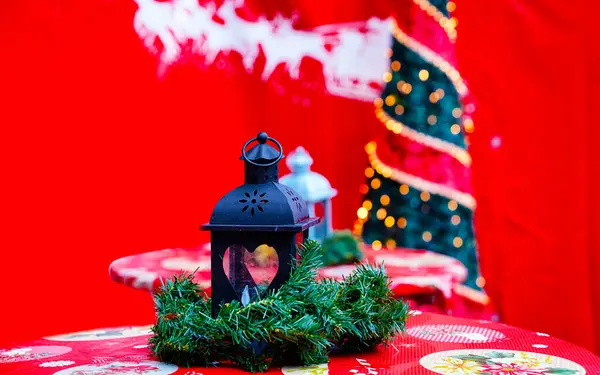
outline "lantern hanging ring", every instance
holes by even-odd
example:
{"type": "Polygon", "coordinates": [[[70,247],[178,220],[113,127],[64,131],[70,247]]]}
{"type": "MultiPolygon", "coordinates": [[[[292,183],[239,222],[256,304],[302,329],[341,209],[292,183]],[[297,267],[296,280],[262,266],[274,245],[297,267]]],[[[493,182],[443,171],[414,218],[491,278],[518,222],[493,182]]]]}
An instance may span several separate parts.
{"type": "Polygon", "coordinates": [[[257,135],[257,137],[249,140],[245,143],[242,149],[242,155],[244,160],[253,165],[259,167],[268,167],[277,164],[283,157],[283,150],[281,145],[276,139],[269,137],[266,132],[262,132],[257,135]],[[263,145],[268,141],[270,141],[277,145],[279,154],[276,159],[275,159],[270,162],[264,164],[258,163],[252,160],[247,157],[246,149],[251,142],[256,141],[263,145]]]}

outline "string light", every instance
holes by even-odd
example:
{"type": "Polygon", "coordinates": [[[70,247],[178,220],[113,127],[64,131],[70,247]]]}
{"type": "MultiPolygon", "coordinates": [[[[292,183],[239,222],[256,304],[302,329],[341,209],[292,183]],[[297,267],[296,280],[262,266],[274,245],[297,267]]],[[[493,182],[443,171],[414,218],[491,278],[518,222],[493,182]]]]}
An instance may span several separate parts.
{"type": "Polygon", "coordinates": [[[392,79],[392,74],[389,72],[385,72],[383,75],[383,81],[387,83],[391,81],[392,79]]]}
{"type": "Polygon", "coordinates": [[[428,231],[424,231],[422,235],[422,239],[426,242],[430,242],[432,238],[432,234],[428,231]]]}
{"type": "Polygon", "coordinates": [[[482,305],[488,305],[490,302],[490,298],[485,293],[478,291],[474,289],[461,284],[455,284],[453,288],[453,292],[460,296],[462,296],[478,303],[482,305]]]}
{"type": "MultiPolygon", "coordinates": [[[[459,72],[447,62],[444,58],[416,40],[401,30],[396,22],[392,20],[392,32],[397,41],[417,53],[426,61],[432,64],[446,74],[455,87],[460,96],[465,96],[468,91],[467,87],[459,72]]],[[[456,35],[455,30],[452,34],[456,35]]]]}
{"type": "Polygon", "coordinates": [[[404,229],[407,225],[407,220],[405,218],[401,217],[397,219],[397,226],[402,229],[404,229]]]}
{"type": "Polygon", "coordinates": [[[460,202],[461,205],[470,209],[475,209],[476,202],[472,195],[448,187],[444,185],[425,180],[418,177],[388,166],[379,159],[376,152],[377,147],[375,142],[370,142],[365,148],[367,151],[368,157],[371,167],[375,169],[378,173],[385,168],[389,168],[392,172],[390,179],[400,184],[399,190],[402,195],[408,194],[410,185],[421,191],[427,191],[433,194],[440,195],[455,202],[460,202]]]}
{"type": "Polygon", "coordinates": [[[469,133],[473,133],[474,129],[474,124],[472,119],[470,118],[466,118],[463,122],[463,126],[465,130],[465,132],[469,133]]]}
{"type": "Polygon", "coordinates": [[[369,190],[368,186],[365,184],[361,184],[359,188],[359,192],[364,195],[365,194],[367,194],[369,190]]]}
{"type": "Polygon", "coordinates": [[[421,191],[420,197],[423,202],[426,202],[430,200],[430,194],[428,192],[424,191],[422,193],[421,191]]]}
{"type": "Polygon", "coordinates": [[[377,178],[375,178],[371,180],[371,188],[375,189],[375,190],[379,188],[381,185],[381,181],[377,178]]]}
{"type": "Polygon", "coordinates": [[[458,23],[458,19],[454,17],[453,17],[449,19],[448,24],[452,29],[455,29],[457,27],[458,23]]]}
{"type": "Polygon", "coordinates": [[[375,172],[373,168],[369,167],[365,169],[365,175],[368,179],[369,178],[373,177],[375,172]]]}
{"type": "Polygon", "coordinates": [[[458,237],[455,237],[453,240],[453,244],[456,248],[460,248],[463,244],[463,242],[462,238],[458,237]]]}
{"type": "Polygon", "coordinates": [[[395,112],[397,115],[401,115],[403,114],[405,109],[404,108],[402,105],[399,104],[395,106],[395,112]]]}
{"type": "Polygon", "coordinates": [[[422,81],[427,81],[429,77],[429,72],[427,70],[423,69],[419,71],[419,79],[422,81]]]}
{"type": "Polygon", "coordinates": [[[454,30],[455,26],[452,22],[450,22],[446,16],[435,6],[426,0],[412,0],[417,5],[437,22],[444,30],[448,36],[451,41],[454,42],[456,38],[456,31],[454,30]]]}
{"type": "Polygon", "coordinates": [[[451,219],[451,223],[454,225],[456,225],[460,224],[461,220],[460,216],[456,215],[453,215],[451,219]]]}
{"type": "Polygon", "coordinates": [[[362,205],[362,207],[363,207],[368,211],[370,211],[372,208],[372,202],[369,200],[365,200],[362,205]]]}
{"type": "Polygon", "coordinates": [[[435,125],[437,122],[437,117],[434,115],[429,115],[427,119],[428,124],[431,125],[435,125]]]}
{"type": "Polygon", "coordinates": [[[395,219],[391,216],[387,216],[384,221],[384,225],[388,228],[389,228],[393,227],[395,223],[395,219]]]}
{"type": "Polygon", "coordinates": [[[461,117],[462,113],[462,110],[459,108],[454,108],[452,112],[453,117],[457,118],[457,119],[461,117]]]}
{"type": "Polygon", "coordinates": [[[455,135],[456,135],[460,133],[460,126],[457,124],[453,124],[450,129],[451,133],[455,135]]]}
{"type": "Polygon", "coordinates": [[[446,5],[446,10],[447,8],[448,12],[454,12],[456,8],[456,3],[452,1],[449,1],[446,5]]]}
{"type": "Polygon", "coordinates": [[[383,206],[387,206],[390,202],[390,197],[387,195],[382,195],[380,198],[380,202],[383,206]]]}
{"type": "Polygon", "coordinates": [[[386,51],[385,56],[389,58],[391,58],[393,55],[393,50],[390,48],[386,49],[386,51]]]}
{"type": "Polygon", "coordinates": [[[393,239],[388,239],[386,242],[386,248],[389,249],[394,249],[396,246],[396,241],[393,239]]]}
{"type": "Polygon", "coordinates": [[[375,240],[371,245],[372,249],[376,251],[377,251],[381,250],[382,246],[382,245],[381,241],[377,240],[375,240]]]}
{"type": "Polygon", "coordinates": [[[405,81],[401,80],[399,81],[398,81],[396,85],[398,90],[401,91],[403,90],[403,86],[407,83],[405,81]]]}
{"type": "Polygon", "coordinates": [[[382,220],[386,218],[387,214],[387,211],[383,208],[377,209],[376,216],[378,220],[382,220]]]}
{"type": "Polygon", "coordinates": [[[401,91],[405,94],[408,95],[412,90],[412,85],[409,83],[405,83],[402,87],[401,91]]]}
{"type": "Polygon", "coordinates": [[[388,130],[392,130],[394,129],[394,125],[395,125],[393,121],[387,121],[385,124],[385,125],[388,130]]]}
{"type": "Polygon", "coordinates": [[[481,288],[484,288],[486,284],[486,282],[485,278],[480,276],[476,280],[476,285],[481,288]]]}
{"type": "Polygon", "coordinates": [[[399,71],[401,67],[401,63],[398,61],[393,61],[391,65],[392,70],[395,71],[399,71]]]}
{"type": "Polygon", "coordinates": [[[392,169],[390,167],[386,166],[382,168],[381,169],[381,173],[385,179],[391,177],[392,173],[392,169]]]}
{"type": "Polygon", "coordinates": [[[392,95],[388,95],[385,100],[385,104],[388,106],[392,106],[394,105],[396,100],[394,96],[392,95]]]}
{"type": "Polygon", "coordinates": [[[448,153],[466,166],[470,166],[471,162],[471,155],[464,149],[449,142],[428,135],[417,131],[406,126],[399,121],[390,117],[385,111],[380,108],[376,108],[375,111],[376,117],[385,125],[387,129],[392,131],[396,134],[400,134],[416,142],[420,143],[436,150],[448,153]]]}
{"type": "Polygon", "coordinates": [[[368,214],[368,212],[366,208],[362,207],[357,210],[357,214],[358,218],[363,220],[367,218],[368,214]]]}
{"type": "Polygon", "coordinates": [[[445,95],[445,93],[443,89],[440,88],[435,91],[439,97],[439,99],[442,99],[445,95]]]}
{"type": "Polygon", "coordinates": [[[438,102],[440,98],[436,91],[430,94],[429,98],[430,102],[434,104],[438,102]]]}
{"type": "Polygon", "coordinates": [[[379,98],[374,99],[374,104],[376,108],[381,108],[383,105],[383,99],[378,97],[379,98]]]}
{"type": "Polygon", "coordinates": [[[450,211],[455,211],[457,209],[458,205],[456,201],[454,200],[450,200],[448,204],[448,207],[450,211]]]}

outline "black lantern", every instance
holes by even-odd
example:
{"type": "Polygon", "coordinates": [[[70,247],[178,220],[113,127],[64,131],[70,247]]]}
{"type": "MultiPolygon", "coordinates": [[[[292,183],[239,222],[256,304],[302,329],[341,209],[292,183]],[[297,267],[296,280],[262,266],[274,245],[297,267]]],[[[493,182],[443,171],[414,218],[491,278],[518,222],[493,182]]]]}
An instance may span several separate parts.
{"type": "Polygon", "coordinates": [[[301,197],[289,187],[278,183],[278,163],[283,157],[282,145],[262,131],[255,139],[251,139],[243,146],[241,159],[244,160],[245,174],[245,184],[233,190],[220,199],[214,209],[209,223],[202,226],[202,230],[211,230],[211,269],[212,313],[216,315],[221,304],[235,300],[239,300],[245,305],[257,296],[279,287],[288,280],[291,269],[291,263],[296,257],[296,245],[308,237],[308,228],[319,223],[319,218],[310,218],[307,205],[301,197]],[[268,285],[258,285],[253,278],[247,264],[257,250],[271,252],[277,259],[277,271],[268,285]],[[259,143],[247,151],[248,146],[255,141],[259,143]],[[269,141],[277,146],[278,150],[269,145],[269,141]]]}

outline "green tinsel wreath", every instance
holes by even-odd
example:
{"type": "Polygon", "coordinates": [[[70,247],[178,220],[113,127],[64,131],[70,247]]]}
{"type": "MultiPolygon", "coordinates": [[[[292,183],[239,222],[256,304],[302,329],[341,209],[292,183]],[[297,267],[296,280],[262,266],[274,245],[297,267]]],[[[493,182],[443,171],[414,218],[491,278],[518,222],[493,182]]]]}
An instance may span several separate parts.
{"type": "Polygon", "coordinates": [[[233,363],[250,372],[262,372],[273,366],[303,366],[326,363],[331,352],[351,352],[372,350],[379,344],[386,344],[396,335],[404,331],[407,314],[407,306],[404,302],[395,300],[389,288],[389,281],[382,268],[369,265],[358,265],[355,271],[341,282],[328,279],[317,280],[317,271],[322,262],[321,246],[316,241],[308,241],[299,248],[299,261],[293,265],[290,279],[276,291],[270,292],[260,299],[252,301],[245,306],[236,301],[222,305],[217,317],[211,318],[211,299],[202,296],[191,275],[176,277],[166,282],[155,296],[157,320],[153,328],[154,335],[150,341],[153,352],[162,361],[184,366],[206,366],[217,363],[233,363]]]}

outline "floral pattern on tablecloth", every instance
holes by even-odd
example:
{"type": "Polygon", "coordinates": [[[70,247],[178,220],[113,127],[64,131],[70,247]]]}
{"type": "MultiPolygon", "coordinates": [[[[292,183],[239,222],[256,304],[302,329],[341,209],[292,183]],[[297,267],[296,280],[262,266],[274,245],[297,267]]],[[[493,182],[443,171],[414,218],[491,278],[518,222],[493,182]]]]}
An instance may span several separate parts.
{"type": "MultiPolygon", "coordinates": [[[[505,337],[495,341],[481,342],[454,342],[425,340],[409,334],[399,335],[387,346],[380,346],[375,351],[356,354],[332,353],[329,363],[315,366],[272,368],[265,375],[429,375],[433,372],[446,375],[600,375],[600,358],[589,351],[554,337],[488,321],[484,322],[434,314],[412,310],[407,323],[407,331],[428,329],[432,334],[452,332],[458,327],[475,327],[484,328],[501,334],[505,337]]],[[[148,326],[108,328],[57,336],[77,339],[68,343],[63,355],[49,359],[45,357],[58,355],[60,351],[47,349],[57,342],[43,339],[0,349],[10,361],[0,361],[0,374],[5,375],[237,375],[250,374],[233,365],[216,363],[208,367],[177,368],[177,366],[161,363],[153,356],[149,342],[150,334],[136,336],[131,333],[148,333],[148,326]],[[103,338],[88,340],[99,336],[103,338]]],[[[494,337],[487,331],[483,331],[487,337],[494,337]]]]}
{"type": "Polygon", "coordinates": [[[209,255],[207,253],[207,256],[192,260],[187,257],[176,257],[164,259],[161,263],[161,266],[165,269],[180,272],[186,272],[190,273],[204,271],[210,271],[211,265],[211,260],[209,255]]]}
{"type": "Polygon", "coordinates": [[[178,370],[177,366],[154,361],[145,361],[137,363],[116,362],[100,365],[95,365],[91,364],[68,368],[54,373],[54,375],[166,375],[171,374],[178,370]]]}
{"type": "Polygon", "coordinates": [[[158,250],[124,257],[113,261],[109,268],[109,274],[114,281],[138,289],[153,291],[161,285],[162,281],[178,274],[195,272],[195,280],[206,293],[210,294],[210,244],[206,243],[194,248],[183,249],[179,248],[158,250]]]}
{"type": "Polygon", "coordinates": [[[321,364],[317,365],[297,367],[282,367],[281,372],[285,375],[328,375],[329,373],[328,368],[328,364],[321,364]]]}
{"type": "Polygon", "coordinates": [[[29,361],[45,359],[46,358],[58,356],[70,352],[72,349],[66,346],[27,346],[25,347],[21,347],[4,350],[0,349],[0,364],[7,363],[29,361]]]}
{"type": "Polygon", "coordinates": [[[70,360],[66,360],[68,361],[52,361],[44,362],[39,365],[39,367],[62,367],[69,366],[75,364],[75,362],[70,360]]]}
{"type": "Polygon", "coordinates": [[[492,342],[500,340],[506,337],[502,333],[488,328],[479,326],[457,325],[424,325],[410,328],[406,331],[408,335],[421,339],[431,341],[455,343],[477,343],[492,342]]]}
{"type": "Polygon", "coordinates": [[[583,375],[587,372],[582,366],[572,361],[559,357],[545,354],[520,351],[492,349],[464,349],[462,350],[453,350],[434,353],[424,356],[420,361],[421,366],[429,370],[445,375],[553,375],[583,375]]]}
{"type": "Polygon", "coordinates": [[[109,340],[121,338],[125,338],[143,336],[152,334],[151,326],[133,327],[122,327],[107,329],[99,329],[68,334],[46,337],[45,339],[53,341],[86,341],[109,340]]]}

